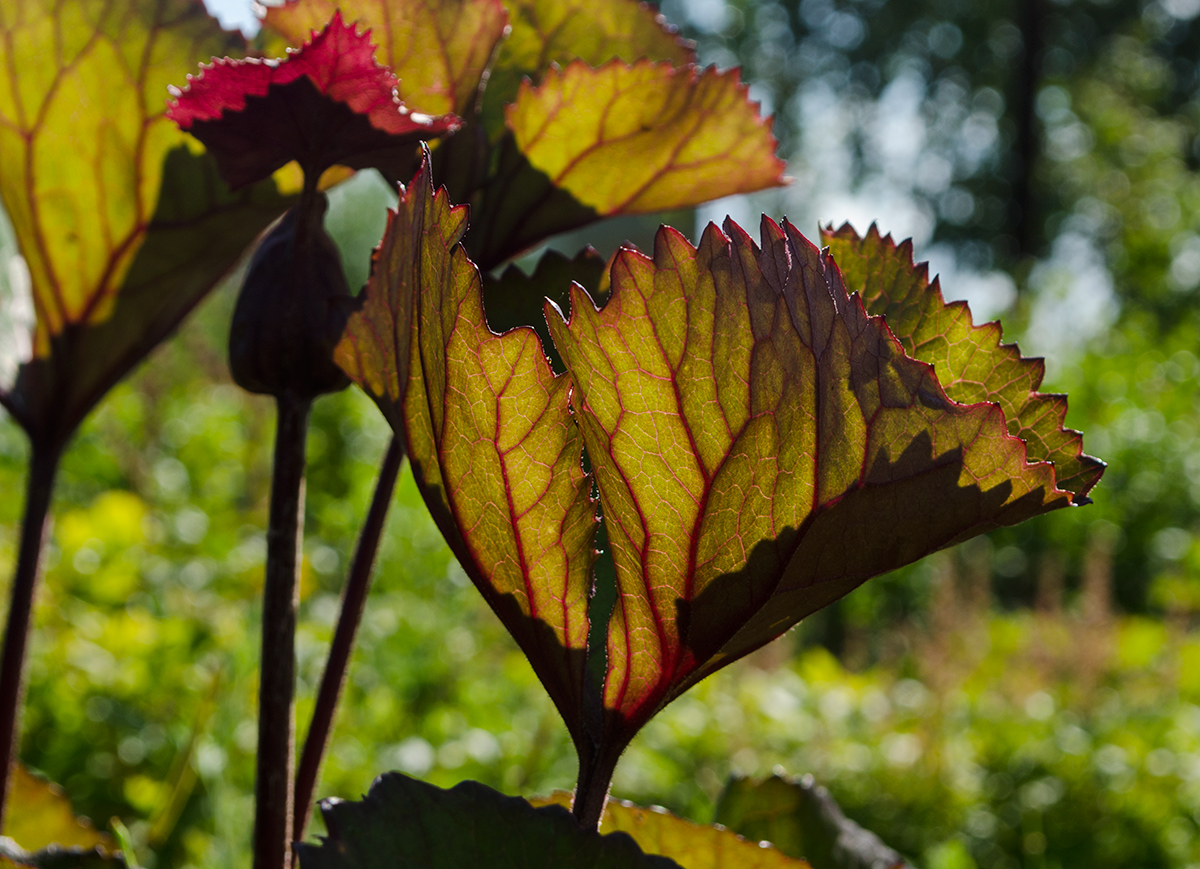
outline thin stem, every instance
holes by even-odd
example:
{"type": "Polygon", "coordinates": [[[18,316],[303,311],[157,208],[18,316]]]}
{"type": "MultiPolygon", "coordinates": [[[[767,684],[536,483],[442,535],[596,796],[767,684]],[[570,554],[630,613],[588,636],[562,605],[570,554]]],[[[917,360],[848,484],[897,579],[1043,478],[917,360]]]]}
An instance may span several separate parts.
{"type": "Polygon", "coordinates": [[[317,696],[311,724],[305,740],[295,784],[296,840],[302,839],[306,831],[313,797],[321,765],[331,732],[334,717],[370,586],[371,573],[394,488],[404,455],[404,448],[400,438],[394,436],[387,450],[370,507],[364,523],[343,593],[341,610],[317,696]]]}
{"type": "Polygon", "coordinates": [[[61,448],[40,448],[34,443],[31,456],[19,552],[11,592],[11,597],[0,667],[0,755],[0,830],[4,829],[5,812],[12,767],[17,755],[17,736],[24,689],[24,666],[34,595],[54,482],[61,453],[61,448]]]}
{"type": "Polygon", "coordinates": [[[572,809],[575,819],[581,828],[597,832],[607,800],[613,772],[624,746],[617,750],[602,746],[587,753],[587,758],[581,751],[579,773],[572,809]]]}
{"type": "Polygon", "coordinates": [[[305,446],[311,399],[284,394],[277,399],[277,425],[267,544],[267,556],[262,623],[262,646],[259,703],[259,726],[256,777],[256,812],[254,842],[254,869],[290,869],[293,824],[294,716],[295,666],[294,641],[298,595],[297,569],[303,522],[305,446]]]}

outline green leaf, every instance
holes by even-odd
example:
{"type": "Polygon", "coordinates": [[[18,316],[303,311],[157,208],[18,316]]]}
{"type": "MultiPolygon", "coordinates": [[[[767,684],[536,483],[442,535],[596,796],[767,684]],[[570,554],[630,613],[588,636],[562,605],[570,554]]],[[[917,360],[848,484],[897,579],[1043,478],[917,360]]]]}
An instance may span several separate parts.
{"type": "Polygon", "coordinates": [[[611,300],[599,312],[576,292],[569,324],[551,317],[550,332],[575,384],[572,401],[598,485],[616,570],[618,597],[607,632],[606,726],[600,754],[610,760],[658,709],[709,673],[757,648],[868,579],[970,536],[1071,503],[1071,494],[1055,489],[1052,465],[1027,462],[1023,442],[1008,435],[1002,412],[993,405],[961,406],[948,399],[930,366],[907,357],[891,333],[847,294],[836,267],[790,225],[763,220],[761,250],[739,227],[727,221],[728,238],[710,224],[697,250],[674,230],[660,230],[653,258],[626,249],[613,262],[611,300]]]}
{"type": "Polygon", "coordinates": [[[532,661],[536,671],[567,721],[579,721],[595,512],[581,465],[582,441],[568,414],[568,380],[554,377],[534,331],[524,327],[498,337],[488,329],[483,310],[480,275],[458,242],[466,228],[466,208],[451,206],[444,188],[434,194],[427,157],[392,215],[359,311],[352,316],[335,359],[374,398],[405,438],[414,474],[428,506],[461,564],[532,661]]]}
{"type": "Polygon", "coordinates": [[[287,205],[271,182],[231,195],[217,177],[210,157],[190,151],[183,135],[164,115],[168,84],[182,80],[200,58],[243,50],[241,37],[225,32],[191,0],[128,0],[116,4],[38,0],[6,7],[0,19],[0,157],[0,195],[30,272],[36,318],[32,359],[23,360],[15,383],[0,399],[33,437],[49,444],[62,443],[101,395],[163,338],[235,263],[245,248],[287,205]]]}
{"type": "Polygon", "coordinates": [[[327,800],[320,805],[329,835],[321,845],[302,844],[297,847],[301,869],[366,869],[404,867],[442,869],[481,866],[498,869],[525,869],[536,866],[582,869],[670,869],[679,865],[664,857],[645,855],[630,836],[620,833],[604,835],[582,830],[564,808],[554,805],[536,809],[522,798],[505,796],[477,782],[466,781],[446,791],[394,772],[376,778],[365,800],[355,803],[327,800]]]}
{"type": "MultiPolygon", "coordinates": [[[[758,841],[751,841],[720,825],[705,826],[673,815],[661,808],[643,808],[626,801],[609,799],[601,821],[601,829],[607,833],[622,832],[631,836],[645,852],[669,857],[688,869],[809,869],[808,863],[791,857],[758,841]]],[[[569,792],[557,791],[548,798],[530,800],[535,805],[571,806],[572,796],[569,792]]]]}
{"type": "Polygon", "coordinates": [[[412,108],[428,114],[473,113],[481,79],[505,31],[507,16],[501,0],[411,0],[402,3],[391,0],[350,0],[344,3],[327,0],[294,0],[283,5],[268,7],[263,26],[269,52],[276,53],[307,41],[311,32],[321,30],[339,8],[344,19],[368,29],[379,48],[376,57],[390,68],[400,80],[397,90],[402,100],[412,108]]]}
{"type": "Polygon", "coordinates": [[[1016,344],[1001,344],[1002,330],[998,321],[976,326],[965,302],[945,303],[937,278],[930,284],[927,264],[913,265],[911,240],[896,245],[891,236],[882,237],[874,223],[862,239],[848,223],[837,230],[827,229],[821,235],[841,269],[849,289],[860,294],[869,314],[883,316],[909,355],[933,365],[947,394],[959,403],[996,402],[1005,414],[1011,434],[1025,440],[1030,458],[1054,463],[1057,487],[1084,499],[1103,473],[1105,463],[1082,453],[1082,435],[1064,427],[1067,405],[1066,395],[1037,393],[1045,372],[1043,359],[1022,357],[1016,344]]]}
{"type": "Polygon", "coordinates": [[[811,776],[795,779],[774,775],[761,781],[744,778],[732,778],[717,802],[716,821],[748,837],[772,842],[780,851],[793,856],[806,858],[815,869],[883,869],[908,866],[900,854],[883,843],[878,837],[847,818],[825,788],[815,784],[811,776]]]}

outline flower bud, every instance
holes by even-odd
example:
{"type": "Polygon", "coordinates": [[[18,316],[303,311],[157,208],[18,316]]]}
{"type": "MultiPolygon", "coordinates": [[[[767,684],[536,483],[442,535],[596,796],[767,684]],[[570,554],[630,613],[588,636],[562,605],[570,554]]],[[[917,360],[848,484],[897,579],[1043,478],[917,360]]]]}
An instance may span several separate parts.
{"type": "Polygon", "coordinates": [[[280,397],[286,393],[301,399],[344,389],[350,381],[332,359],[333,350],[339,340],[348,314],[350,293],[335,244],[321,226],[327,201],[320,193],[305,214],[298,216],[298,209],[290,210],[264,239],[253,257],[234,310],[230,338],[230,366],[234,381],[249,391],[280,397]]]}

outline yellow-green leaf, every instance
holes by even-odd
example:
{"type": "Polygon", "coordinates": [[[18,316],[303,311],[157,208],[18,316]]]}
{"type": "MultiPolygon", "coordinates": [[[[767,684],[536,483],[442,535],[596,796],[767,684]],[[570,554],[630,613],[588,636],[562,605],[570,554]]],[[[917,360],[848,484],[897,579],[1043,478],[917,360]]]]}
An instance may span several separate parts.
{"type": "Polygon", "coordinates": [[[1025,440],[1031,458],[1054,463],[1058,488],[1077,494],[1076,503],[1084,500],[1104,471],[1104,463],[1082,452],[1082,435],[1064,427],[1067,405],[1066,395],[1038,393],[1045,371],[1043,359],[1022,357],[1016,344],[1001,344],[1002,331],[998,321],[975,326],[966,302],[945,303],[937,278],[929,281],[927,264],[913,264],[911,240],[897,245],[890,235],[882,237],[874,223],[863,238],[847,223],[837,230],[827,229],[821,235],[842,270],[849,290],[860,293],[868,313],[883,316],[909,355],[933,365],[947,394],[958,403],[995,402],[1003,409],[1010,433],[1025,440]]]}
{"type": "Polygon", "coordinates": [[[111,852],[116,847],[112,838],[96,830],[89,820],[77,817],[68,798],[59,787],[44,779],[31,774],[23,766],[15,765],[13,773],[3,835],[10,837],[22,848],[32,851],[54,844],[66,847],[92,848],[99,846],[111,852]]]}
{"type": "Polygon", "coordinates": [[[400,81],[397,90],[402,100],[412,109],[429,114],[472,114],[483,75],[506,29],[507,15],[501,0],[350,0],[341,3],[330,0],[294,0],[283,5],[268,7],[264,27],[271,53],[305,42],[313,31],[321,30],[339,8],[345,21],[370,29],[378,60],[391,68],[400,81]]]}
{"type": "Polygon", "coordinates": [[[360,311],[352,316],[336,359],[377,402],[405,438],[414,473],[427,504],[465,570],[527,654],[566,720],[580,720],[595,509],[580,462],[583,443],[568,414],[569,381],[553,376],[535,332],[525,327],[497,337],[485,323],[479,273],[459,243],[466,228],[466,208],[451,206],[445,190],[433,191],[427,152],[421,169],[401,196],[397,211],[391,216],[360,311]]]}
{"type": "MultiPolygon", "coordinates": [[[[702,825],[676,816],[660,808],[643,808],[627,801],[609,799],[601,820],[600,828],[603,833],[623,832],[629,834],[645,852],[669,857],[686,869],[809,869],[808,862],[790,857],[765,843],[752,842],[720,825],[702,825]]],[[[534,806],[555,805],[570,807],[572,800],[571,792],[557,791],[547,798],[536,798],[530,801],[534,806]]]]}
{"type": "Polygon", "coordinates": [[[50,444],[63,442],[98,398],[169,331],[236,261],[244,249],[285,206],[271,182],[232,196],[217,179],[209,157],[190,150],[185,136],[164,115],[169,83],[182,81],[201,59],[244,50],[242,38],[225,32],[193,0],[129,0],[100,4],[77,0],[31,0],[0,8],[0,195],[31,276],[36,323],[32,357],[21,366],[16,384],[0,398],[33,437],[50,444]]]}
{"type": "Polygon", "coordinates": [[[695,56],[690,43],[680,37],[651,6],[638,0],[507,0],[511,29],[509,37],[502,43],[495,66],[490,75],[484,101],[484,114],[489,131],[498,135],[503,125],[503,107],[515,99],[523,78],[538,82],[555,65],[564,66],[577,59],[595,68],[617,58],[631,64],[639,60],[664,61],[680,68],[694,62],[695,56]]]}
{"type": "Polygon", "coordinates": [[[641,213],[692,206],[708,200],[783,184],[784,163],[776,157],[770,121],[760,117],[757,105],[750,102],[737,70],[718,72],[714,67],[701,71],[645,61],[630,65],[616,61],[596,70],[579,61],[547,74],[539,86],[523,86],[507,117],[518,147],[534,168],[546,174],[552,183],[602,215],[641,213]]]}
{"type": "Polygon", "coordinates": [[[761,249],[736,225],[726,222],[727,237],[710,224],[697,249],[672,229],[659,231],[653,258],[627,249],[613,263],[611,300],[599,312],[576,291],[570,323],[551,317],[550,332],[575,385],[571,399],[597,481],[619,592],[608,629],[604,706],[610,712],[598,762],[601,767],[657,710],[705,675],[755,649],[866,580],[961,539],[1071,503],[1071,495],[1055,488],[1052,465],[1027,462],[1024,443],[1008,434],[1002,412],[993,405],[962,406],[948,399],[930,366],[910,358],[880,320],[868,317],[858,300],[848,296],[835,264],[786,223],[782,228],[764,218],[761,249]]]}

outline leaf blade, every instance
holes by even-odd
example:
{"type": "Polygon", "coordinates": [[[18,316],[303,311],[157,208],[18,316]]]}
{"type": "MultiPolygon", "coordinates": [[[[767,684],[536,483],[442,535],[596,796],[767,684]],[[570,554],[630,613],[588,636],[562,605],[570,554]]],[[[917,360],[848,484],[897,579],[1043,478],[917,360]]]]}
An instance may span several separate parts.
{"type": "Polygon", "coordinates": [[[246,46],[240,36],[222,31],[199,5],[183,0],[143,0],[99,5],[70,0],[63,3],[26,2],[0,12],[0,194],[30,274],[35,321],[30,358],[19,360],[14,382],[0,385],[0,400],[31,435],[51,445],[65,440],[102,394],[163,338],[234,264],[257,234],[287,206],[271,181],[232,196],[215,176],[211,157],[194,153],[164,112],[168,85],[183,78],[196,55],[238,53],[246,46]]]}
{"type": "Polygon", "coordinates": [[[848,819],[826,789],[816,784],[811,775],[796,779],[773,775],[760,781],[744,778],[731,778],[718,800],[715,821],[752,838],[769,840],[781,851],[794,857],[803,855],[823,869],[871,869],[875,867],[910,869],[903,857],[874,834],[848,819]]]}
{"type": "Polygon", "coordinates": [[[536,808],[520,797],[507,797],[479,783],[466,781],[446,791],[394,772],[377,777],[364,801],[353,803],[327,799],[320,806],[331,834],[321,845],[303,844],[296,847],[302,869],[371,869],[400,866],[420,866],[435,869],[457,869],[462,866],[485,865],[505,869],[524,869],[530,865],[567,866],[589,869],[678,869],[678,864],[664,857],[645,854],[630,837],[621,833],[602,835],[580,829],[568,812],[556,805],[536,808]]]}
{"type": "Polygon", "coordinates": [[[602,311],[574,302],[571,320],[551,319],[550,333],[578,387],[574,406],[599,486],[620,589],[609,631],[605,706],[612,714],[609,739],[619,746],[659,708],[705,675],[758,647],[871,576],[899,566],[964,536],[1069,503],[1069,495],[1055,489],[1050,465],[1026,463],[1023,444],[1008,435],[997,407],[957,405],[946,398],[929,366],[908,358],[886,329],[848,297],[835,267],[788,224],[781,228],[764,218],[762,248],[728,221],[728,238],[710,225],[697,249],[672,230],[660,230],[653,259],[627,250],[613,264],[611,301],[602,311]]]}
{"type": "Polygon", "coordinates": [[[480,275],[458,242],[465,230],[465,207],[451,207],[445,189],[433,192],[427,156],[422,169],[403,193],[380,250],[362,310],[352,316],[336,357],[350,376],[367,390],[405,437],[412,467],[425,500],[464,569],[531,659],[540,678],[578,737],[587,631],[587,602],[596,511],[590,499],[590,482],[580,466],[582,444],[568,414],[569,379],[553,375],[534,330],[522,327],[499,337],[488,329],[483,310],[480,275]]]}
{"type": "Polygon", "coordinates": [[[518,147],[534,168],[546,174],[553,183],[602,215],[632,214],[687,207],[712,199],[784,184],[784,163],[774,155],[776,143],[769,126],[748,100],[737,69],[721,74],[713,67],[698,73],[692,68],[642,61],[629,65],[615,60],[596,70],[577,60],[560,71],[551,70],[539,85],[524,84],[506,115],[518,147]]]}
{"type": "Polygon", "coordinates": [[[999,323],[975,325],[965,302],[945,303],[937,278],[929,282],[927,264],[913,265],[911,240],[897,245],[890,235],[882,236],[874,223],[863,238],[848,223],[836,230],[822,230],[822,237],[842,269],[850,290],[860,292],[868,312],[885,318],[910,355],[934,365],[949,396],[960,403],[994,402],[1001,407],[1012,434],[1026,441],[1031,458],[1055,463],[1057,486],[1084,499],[1105,470],[1102,462],[1083,453],[1082,435],[1064,426],[1067,409],[1067,396],[1038,393],[1045,371],[1043,360],[1022,357],[1016,344],[1002,344],[999,323]]]}
{"type": "Polygon", "coordinates": [[[494,138],[503,128],[503,107],[514,101],[524,77],[538,83],[554,65],[564,66],[577,59],[595,68],[617,59],[630,63],[645,59],[681,67],[693,63],[695,56],[691,43],[681,38],[651,6],[634,0],[506,0],[512,31],[502,44],[485,93],[483,111],[485,125],[494,138]]]}
{"type": "MultiPolygon", "coordinates": [[[[702,825],[674,815],[657,807],[647,809],[627,801],[611,799],[606,803],[600,826],[606,833],[623,832],[631,836],[645,852],[665,856],[691,869],[783,869],[810,869],[808,862],[757,841],[751,841],[734,832],[719,825],[702,825]]],[[[549,797],[531,799],[534,806],[555,805],[571,807],[572,793],[557,790],[549,797]]]]}
{"type": "Polygon", "coordinates": [[[339,4],[325,0],[294,0],[283,5],[268,8],[263,28],[280,38],[267,43],[274,51],[305,41],[311,32],[320,29],[339,8],[345,19],[367,28],[380,45],[377,57],[391,68],[399,80],[398,91],[403,102],[428,114],[470,114],[476,99],[480,81],[504,34],[508,17],[501,0],[459,0],[397,4],[382,0],[353,0],[339,4]]]}

